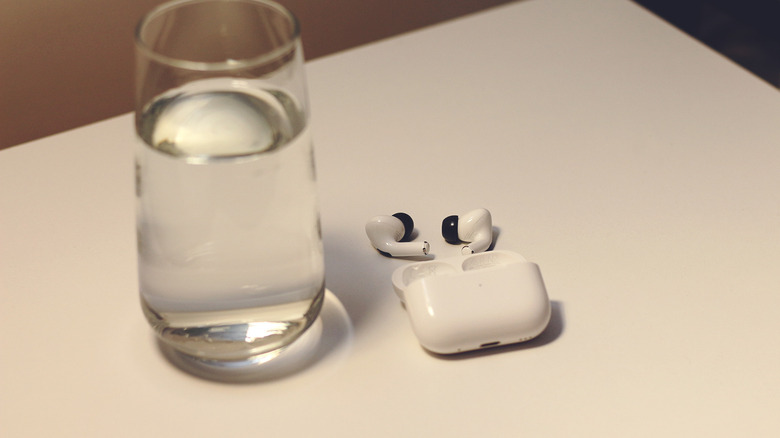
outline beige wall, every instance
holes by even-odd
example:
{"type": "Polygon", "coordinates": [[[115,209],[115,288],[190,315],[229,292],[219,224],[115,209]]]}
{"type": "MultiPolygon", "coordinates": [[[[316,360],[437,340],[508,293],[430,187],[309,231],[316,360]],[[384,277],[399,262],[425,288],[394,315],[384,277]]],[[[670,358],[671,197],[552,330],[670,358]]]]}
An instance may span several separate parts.
{"type": "MultiPolygon", "coordinates": [[[[134,26],[143,13],[164,0],[0,0],[0,149],[131,111],[132,106],[133,45],[132,38],[134,26]]],[[[308,59],[314,58],[495,5],[506,3],[510,0],[278,0],[298,15],[303,29],[304,49],[308,59]]]]}

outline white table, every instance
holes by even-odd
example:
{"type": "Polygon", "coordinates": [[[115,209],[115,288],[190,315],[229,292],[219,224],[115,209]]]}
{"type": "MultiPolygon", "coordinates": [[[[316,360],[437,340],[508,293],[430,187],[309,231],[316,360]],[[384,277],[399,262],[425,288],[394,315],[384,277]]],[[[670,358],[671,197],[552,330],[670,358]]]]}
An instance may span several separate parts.
{"type": "Polygon", "coordinates": [[[286,377],[253,384],[221,384],[197,378],[176,369],[161,355],[139,309],[135,268],[131,115],[125,115],[0,152],[0,436],[307,436],[690,437],[777,436],[780,431],[780,96],[777,91],[630,2],[618,0],[531,0],[513,4],[308,63],[330,296],[324,328],[325,348],[308,367],[286,377]],[[458,253],[438,235],[442,218],[478,207],[490,208],[499,232],[495,248],[518,251],[541,266],[554,307],[552,324],[542,337],[527,344],[456,358],[439,358],[421,350],[390,284],[390,273],[409,261],[379,257],[362,232],[367,218],[403,210],[414,216],[420,237],[429,240],[438,258],[458,253]]]}

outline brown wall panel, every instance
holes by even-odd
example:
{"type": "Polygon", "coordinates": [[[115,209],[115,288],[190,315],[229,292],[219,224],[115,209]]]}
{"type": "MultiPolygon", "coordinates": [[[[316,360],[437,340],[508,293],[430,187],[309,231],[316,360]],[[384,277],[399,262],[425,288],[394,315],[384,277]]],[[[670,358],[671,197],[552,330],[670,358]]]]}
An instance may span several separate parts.
{"type": "MultiPolygon", "coordinates": [[[[162,0],[0,0],[0,138],[0,149],[131,111],[133,107],[133,30],[138,19],[162,0]]],[[[500,4],[510,0],[279,0],[299,17],[302,27],[305,54],[311,59],[500,4]]]]}

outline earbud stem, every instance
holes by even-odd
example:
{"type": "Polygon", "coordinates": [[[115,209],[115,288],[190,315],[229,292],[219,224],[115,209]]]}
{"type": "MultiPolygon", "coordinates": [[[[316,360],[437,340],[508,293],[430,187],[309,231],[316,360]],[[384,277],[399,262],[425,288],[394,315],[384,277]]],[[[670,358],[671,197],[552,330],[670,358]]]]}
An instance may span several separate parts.
{"type": "Polygon", "coordinates": [[[426,256],[430,250],[429,242],[425,241],[423,242],[386,242],[378,247],[377,250],[384,255],[388,255],[394,257],[403,257],[426,256]]]}
{"type": "Polygon", "coordinates": [[[476,236],[475,240],[471,242],[467,245],[462,248],[462,254],[471,254],[476,253],[483,252],[488,250],[492,242],[492,235],[481,234],[476,236]]]}

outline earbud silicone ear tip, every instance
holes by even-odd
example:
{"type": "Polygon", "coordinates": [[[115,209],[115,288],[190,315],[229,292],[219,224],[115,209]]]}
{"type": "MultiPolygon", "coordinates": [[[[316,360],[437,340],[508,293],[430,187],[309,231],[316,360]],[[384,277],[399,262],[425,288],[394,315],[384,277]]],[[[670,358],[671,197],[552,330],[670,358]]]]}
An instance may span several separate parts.
{"type": "Polygon", "coordinates": [[[452,215],[445,218],[442,223],[442,235],[446,242],[452,244],[457,244],[462,243],[458,235],[458,215],[452,215]]]}
{"type": "Polygon", "coordinates": [[[413,233],[414,227],[414,223],[412,218],[408,214],[401,212],[399,212],[392,215],[394,217],[400,220],[404,227],[404,234],[400,240],[401,241],[408,241],[413,233]]]}

